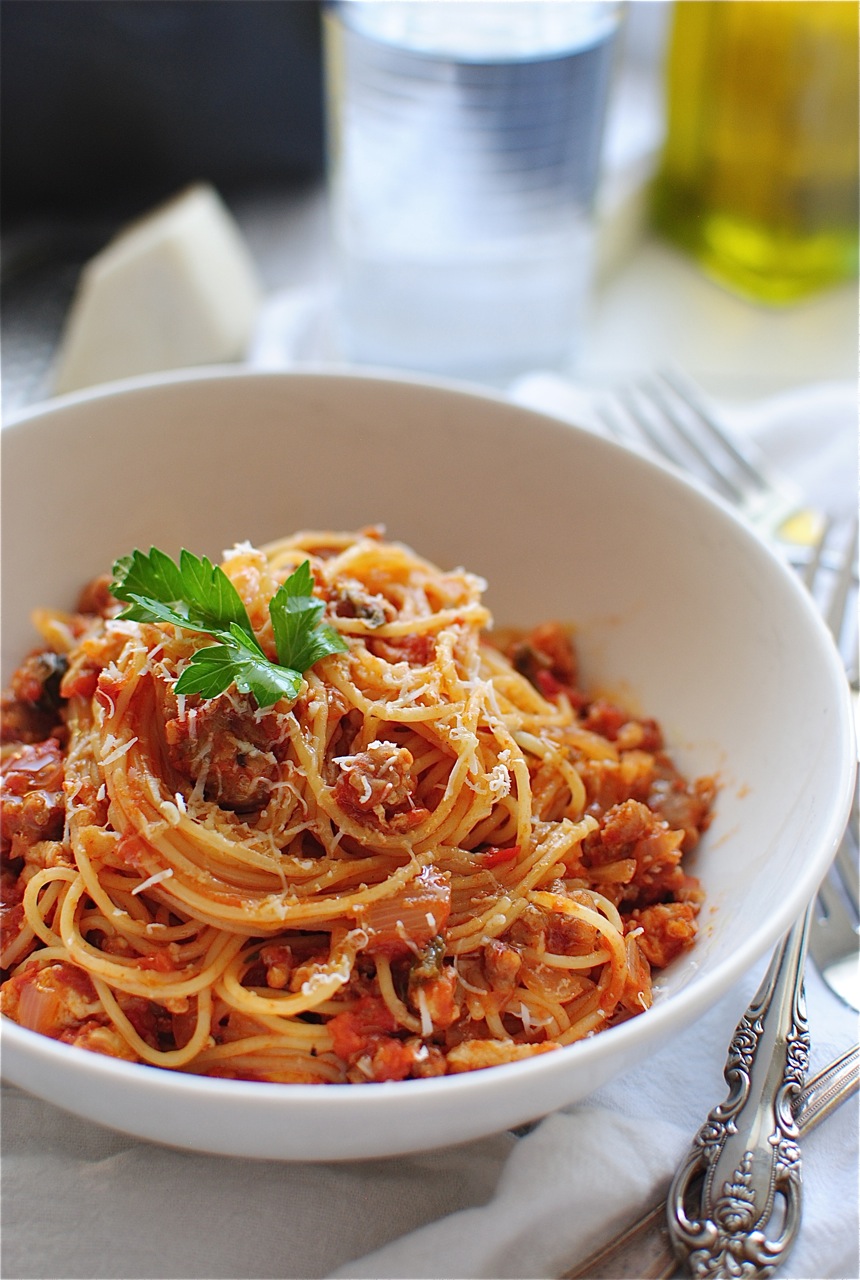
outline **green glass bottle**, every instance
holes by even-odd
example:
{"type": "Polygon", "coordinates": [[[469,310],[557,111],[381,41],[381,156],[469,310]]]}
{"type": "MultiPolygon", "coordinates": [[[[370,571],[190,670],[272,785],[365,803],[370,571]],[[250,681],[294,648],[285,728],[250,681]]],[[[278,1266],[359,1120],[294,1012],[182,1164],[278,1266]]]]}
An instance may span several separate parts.
{"type": "Polygon", "coordinates": [[[676,0],[667,72],[668,110],[667,140],[654,191],[654,222],[663,235],[695,256],[709,274],[745,297],[773,304],[788,303],[856,274],[858,263],[858,6],[855,0],[676,0]]]}

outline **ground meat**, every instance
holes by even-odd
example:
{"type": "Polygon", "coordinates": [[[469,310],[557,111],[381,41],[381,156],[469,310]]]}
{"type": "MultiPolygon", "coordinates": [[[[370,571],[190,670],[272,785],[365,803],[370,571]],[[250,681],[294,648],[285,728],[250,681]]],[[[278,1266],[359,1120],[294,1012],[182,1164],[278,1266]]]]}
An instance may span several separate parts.
{"type": "Polygon", "coordinates": [[[414,781],[410,773],[413,757],[409,750],[390,742],[374,741],[362,752],[336,758],[340,773],[332,791],[335,801],[350,817],[359,822],[370,822],[379,828],[403,829],[420,822],[426,810],[412,808],[414,781]]]}
{"type": "Polygon", "coordinates": [[[583,720],[583,727],[619,744],[624,749],[636,748],[652,753],[661,749],[663,744],[661,731],[657,722],[652,719],[638,720],[632,718],[628,712],[606,699],[596,699],[588,707],[583,720]]]}
{"type": "Polygon", "coordinates": [[[494,939],[485,944],[483,951],[483,966],[488,981],[494,990],[507,994],[513,991],[517,984],[518,977],[522,966],[522,958],[516,949],[498,940],[494,939]]]}
{"type": "Polygon", "coordinates": [[[716,785],[712,777],[703,777],[687,783],[665,757],[657,757],[657,775],[652,784],[648,798],[649,806],[660,814],[671,827],[684,832],[683,851],[688,852],[696,846],[701,835],[709,826],[716,793],[716,785]]]}
{"type": "Polygon", "coordinates": [[[545,945],[545,933],[547,925],[546,913],[538,907],[530,903],[513,921],[509,930],[509,936],[512,943],[516,946],[527,946],[539,949],[545,945]]]}
{"type": "Polygon", "coordinates": [[[181,714],[166,722],[165,731],[169,761],[175,770],[195,784],[202,778],[204,794],[207,799],[226,808],[246,813],[264,807],[270,796],[284,749],[274,716],[256,717],[249,702],[242,702],[236,697],[221,696],[184,709],[181,714]]]}
{"type": "Polygon", "coordinates": [[[66,657],[49,650],[32,653],[13,675],[10,685],[10,689],[14,697],[55,714],[61,705],[60,684],[68,664],[66,657]]]}
{"type": "Polygon", "coordinates": [[[547,622],[536,627],[524,637],[513,642],[507,649],[507,654],[515,669],[548,698],[565,691],[576,706],[581,699],[577,691],[578,674],[576,656],[570,632],[557,622],[547,622]]]}
{"type": "Polygon", "coordinates": [[[20,900],[14,901],[6,897],[4,888],[4,896],[0,909],[0,967],[4,972],[22,959],[36,947],[36,940],[22,938],[26,925],[23,905],[20,900]]]}
{"type": "Polygon", "coordinates": [[[582,760],[578,767],[586,792],[586,813],[599,819],[612,807],[630,799],[645,802],[654,776],[653,757],[646,752],[631,750],[617,760],[611,758],[582,760]]]}
{"type": "Polygon", "coordinates": [[[370,629],[381,626],[396,617],[396,610],[382,595],[371,595],[359,581],[348,579],[330,589],[327,597],[333,613],[339,617],[361,619],[370,629]]]}
{"type": "Polygon", "coordinates": [[[646,805],[631,798],[614,805],[606,811],[600,828],[589,835],[583,843],[583,851],[590,866],[597,866],[631,855],[634,845],[654,828],[655,818],[646,805]]]}
{"type": "Polygon", "coordinates": [[[61,728],[60,708],[62,704],[60,686],[67,667],[66,656],[47,651],[39,651],[29,656],[13,674],[8,690],[3,693],[0,714],[3,742],[35,743],[43,741],[61,728]]]}
{"type": "Polygon", "coordinates": [[[14,1021],[30,1030],[57,1038],[65,1031],[75,1029],[98,1014],[100,1007],[91,979],[83,970],[72,964],[63,961],[44,966],[35,960],[29,962],[14,976],[4,983],[0,997],[0,1010],[14,1021]]]}
{"type": "Polygon", "coordinates": [[[111,615],[119,602],[110,594],[110,588],[112,581],[111,575],[103,574],[95,578],[82,589],[77,606],[79,613],[107,617],[111,615]]]}
{"type": "Polygon", "coordinates": [[[435,656],[435,637],[424,634],[414,634],[388,639],[377,637],[367,639],[367,647],[374,655],[392,664],[406,662],[412,666],[424,666],[431,663],[435,656]]]}
{"type": "Polygon", "coordinates": [[[600,935],[598,929],[593,925],[576,917],[558,912],[550,912],[548,916],[545,934],[547,950],[552,953],[566,955],[585,955],[600,947],[600,935]]]}
{"type": "Polygon", "coordinates": [[[677,895],[687,878],[681,867],[683,833],[669,827],[667,823],[644,804],[634,800],[627,800],[607,810],[599,829],[589,835],[583,843],[583,853],[588,865],[596,867],[627,858],[635,860],[635,869],[623,892],[624,899],[636,906],[646,906],[677,895]]]}
{"type": "Polygon", "coordinates": [[[416,1037],[407,1039],[404,1047],[412,1054],[412,1062],[411,1075],[418,1078],[429,1078],[441,1076],[447,1074],[447,1065],[444,1053],[438,1046],[426,1044],[416,1037]]]}
{"type": "Polygon", "coordinates": [[[2,797],[0,801],[0,839],[4,856],[22,857],[31,846],[43,840],[56,840],[62,835],[65,817],[63,785],[64,763],[60,744],[52,737],[41,743],[22,743],[4,758],[0,767],[2,778],[2,797]]]}
{"type": "Polygon", "coordinates": [[[673,902],[653,905],[634,912],[631,923],[642,927],[643,933],[637,938],[642,952],[651,965],[662,969],[681,952],[691,946],[696,936],[696,908],[688,902],[673,902]]]}

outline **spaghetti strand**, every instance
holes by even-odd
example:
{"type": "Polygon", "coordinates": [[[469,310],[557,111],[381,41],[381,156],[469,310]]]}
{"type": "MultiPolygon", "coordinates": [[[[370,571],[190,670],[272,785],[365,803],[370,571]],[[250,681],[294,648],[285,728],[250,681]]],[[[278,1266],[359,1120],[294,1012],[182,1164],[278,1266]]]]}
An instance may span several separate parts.
{"type": "Polygon", "coordinates": [[[569,633],[556,623],[491,641],[481,578],[462,570],[446,572],[372,529],[358,535],[308,531],[259,549],[243,543],[225,554],[220,568],[235,588],[268,663],[278,657],[270,603],[289,576],[308,561],[316,609],[341,640],[303,674],[297,695],[263,706],[234,684],[209,697],[177,684],[209,637],[170,621],[132,621],[105,589],[90,588],[78,614],[38,613],[45,651],[24,662],[4,700],[4,922],[2,1012],[26,1026],[76,1045],[163,1068],[263,1080],[333,1083],[390,1080],[482,1068],[573,1042],[644,1010],[651,1002],[651,970],[693,943],[701,892],[682,862],[710,821],[714,782],[684,779],[666,754],[658,726],[581,689],[569,633]],[[63,673],[52,712],[45,683],[52,670],[63,673]]]}

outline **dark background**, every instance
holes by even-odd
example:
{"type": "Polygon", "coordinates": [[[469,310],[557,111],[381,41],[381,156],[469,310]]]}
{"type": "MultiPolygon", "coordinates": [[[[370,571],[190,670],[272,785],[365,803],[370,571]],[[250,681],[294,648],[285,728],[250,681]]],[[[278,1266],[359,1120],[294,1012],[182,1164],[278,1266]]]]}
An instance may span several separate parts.
{"type": "Polygon", "coordinates": [[[305,181],[323,171],[323,126],[319,0],[2,0],[0,7],[0,214],[6,229],[26,219],[103,215],[121,219],[197,180],[211,181],[226,197],[255,188],[305,181]]]}

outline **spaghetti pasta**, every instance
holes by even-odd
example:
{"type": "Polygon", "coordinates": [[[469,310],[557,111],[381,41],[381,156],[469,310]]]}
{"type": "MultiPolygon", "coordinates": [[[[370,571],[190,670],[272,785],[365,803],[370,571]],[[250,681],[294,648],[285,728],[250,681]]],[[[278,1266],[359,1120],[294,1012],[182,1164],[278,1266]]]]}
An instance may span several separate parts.
{"type": "Polygon", "coordinates": [[[711,819],[713,779],[684,780],[664,751],[659,726],[581,691],[567,631],[555,623],[490,644],[482,581],[463,570],[445,572],[373,529],[357,534],[304,533],[260,549],[242,543],[224,556],[222,568],[239,593],[263,652],[276,655],[268,604],[289,574],[308,561],[315,594],[347,651],[328,653],[304,672],[297,697],[264,706],[234,685],[212,697],[177,692],[177,682],[208,639],[178,624],[124,619],[104,580],[87,588],[78,613],[36,617],[46,645],[17,670],[3,704],[3,1013],[22,1025],[77,1046],[147,1064],[211,1075],[269,1081],[329,1083],[395,1080],[483,1068],[567,1045],[649,1007],[652,972],[694,941],[701,891],[682,863],[711,819]]]}

